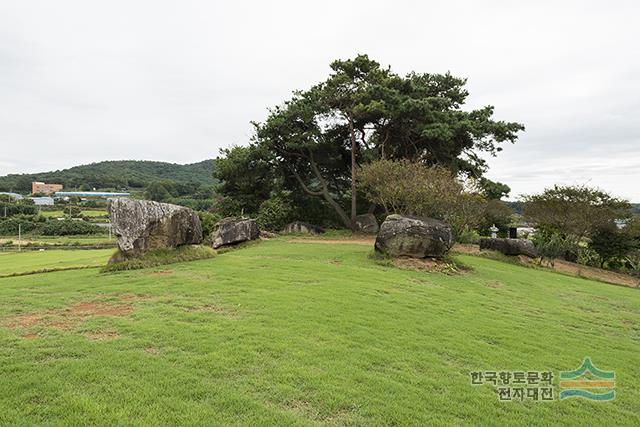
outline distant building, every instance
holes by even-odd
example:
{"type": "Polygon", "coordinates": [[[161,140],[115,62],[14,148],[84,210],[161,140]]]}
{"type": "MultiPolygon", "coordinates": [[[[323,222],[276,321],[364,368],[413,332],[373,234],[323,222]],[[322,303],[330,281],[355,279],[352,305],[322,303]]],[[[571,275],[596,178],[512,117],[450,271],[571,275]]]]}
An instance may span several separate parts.
{"type": "Polygon", "coordinates": [[[55,193],[55,197],[62,198],[69,197],[92,198],[99,198],[122,197],[129,197],[130,193],[122,192],[92,192],[88,191],[72,192],[65,192],[59,191],[55,193]]]}
{"type": "Polygon", "coordinates": [[[629,221],[628,219],[618,219],[614,220],[614,222],[616,225],[618,229],[622,229],[627,226],[627,225],[629,221]]]}
{"type": "Polygon", "coordinates": [[[54,199],[51,197],[31,197],[35,205],[45,206],[50,205],[54,205],[54,199]]]}
{"type": "Polygon", "coordinates": [[[43,194],[51,194],[62,190],[64,185],[58,184],[47,184],[43,182],[32,182],[32,194],[36,194],[40,193],[43,194]]]}

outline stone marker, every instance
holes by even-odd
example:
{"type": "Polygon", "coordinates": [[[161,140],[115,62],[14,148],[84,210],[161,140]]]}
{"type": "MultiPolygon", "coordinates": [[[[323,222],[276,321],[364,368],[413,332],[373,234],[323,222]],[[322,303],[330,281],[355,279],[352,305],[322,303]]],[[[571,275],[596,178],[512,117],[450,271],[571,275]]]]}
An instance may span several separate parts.
{"type": "Polygon", "coordinates": [[[531,257],[536,257],[537,253],[536,249],[532,241],[525,239],[497,238],[480,238],[480,250],[494,250],[510,256],[525,255],[531,257]]]}
{"type": "Polygon", "coordinates": [[[260,238],[265,239],[269,239],[278,237],[279,236],[275,233],[264,230],[260,230],[259,234],[260,238]]]}
{"type": "Polygon", "coordinates": [[[371,212],[366,214],[356,215],[356,229],[361,232],[369,234],[376,234],[379,230],[379,226],[376,217],[371,212]]]}
{"type": "Polygon", "coordinates": [[[125,258],[141,255],[150,250],[164,248],[174,248],[181,245],[190,244],[198,244],[202,242],[202,229],[198,215],[191,209],[176,205],[151,201],[122,198],[108,200],[108,211],[112,230],[118,237],[118,246],[121,254],[125,258]]]}
{"type": "Polygon", "coordinates": [[[393,257],[405,256],[414,258],[441,257],[453,246],[453,238],[450,225],[432,218],[399,215],[394,214],[388,216],[381,226],[375,241],[375,250],[393,257]]]}
{"type": "Polygon", "coordinates": [[[296,221],[286,225],[281,233],[288,234],[294,233],[309,234],[319,234],[324,233],[324,229],[321,227],[312,224],[296,221]]]}
{"type": "Polygon", "coordinates": [[[255,240],[259,237],[260,231],[256,221],[253,219],[228,219],[222,221],[217,225],[217,229],[211,234],[211,239],[213,248],[218,248],[225,245],[229,245],[251,240],[255,240]]]}

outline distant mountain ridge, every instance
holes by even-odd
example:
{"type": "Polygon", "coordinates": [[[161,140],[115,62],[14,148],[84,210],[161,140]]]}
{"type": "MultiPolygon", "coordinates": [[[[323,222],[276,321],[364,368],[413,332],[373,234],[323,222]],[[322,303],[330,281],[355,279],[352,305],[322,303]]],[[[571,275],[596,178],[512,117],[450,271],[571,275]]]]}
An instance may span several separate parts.
{"type": "Polygon", "coordinates": [[[40,181],[63,184],[65,189],[89,190],[93,188],[106,189],[138,189],[143,188],[153,182],[168,180],[178,183],[198,183],[204,186],[211,186],[217,182],[213,177],[214,162],[211,158],[197,163],[189,164],[179,164],[155,161],[124,160],[114,161],[105,161],[76,166],[66,169],[54,171],[28,174],[12,174],[0,177],[0,191],[12,191],[26,194],[31,192],[31,181],[40,181]]]}

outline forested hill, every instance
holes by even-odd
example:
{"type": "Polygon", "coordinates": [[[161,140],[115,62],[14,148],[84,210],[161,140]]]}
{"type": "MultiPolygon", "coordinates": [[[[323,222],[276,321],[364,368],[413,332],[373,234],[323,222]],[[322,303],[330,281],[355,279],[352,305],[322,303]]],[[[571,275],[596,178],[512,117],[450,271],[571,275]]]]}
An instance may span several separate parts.
{"type": "Polygon", "coordinates": [[[212,176],[214,165],[214,160],[205,160],[201,162],[185,165],[153,161],[143,161],[124,160],[120,161],[106,161],[78,166],[62,170],[29,174],[14,174],[0,177],[0,191],[13,191],[23,193],[30,193],[32,181],[43,181],[49,183],[62,183],[67,190],[88,190],[93,188],[106,189],[128,189],[143,188],[153,182],[166,180],[178,183],[196,182],[204,186],[210,186],[216,182],[212,176]]]}

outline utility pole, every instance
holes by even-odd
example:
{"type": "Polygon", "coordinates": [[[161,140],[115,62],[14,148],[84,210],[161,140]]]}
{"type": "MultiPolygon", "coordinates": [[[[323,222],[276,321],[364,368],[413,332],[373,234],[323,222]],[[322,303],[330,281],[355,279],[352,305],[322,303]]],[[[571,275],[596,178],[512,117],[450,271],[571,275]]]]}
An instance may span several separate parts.
{"type": "Polygon", "coordinates": [[[21,250],[21,224],[18,224],[18,247],[19,253],[21,250]]]}

